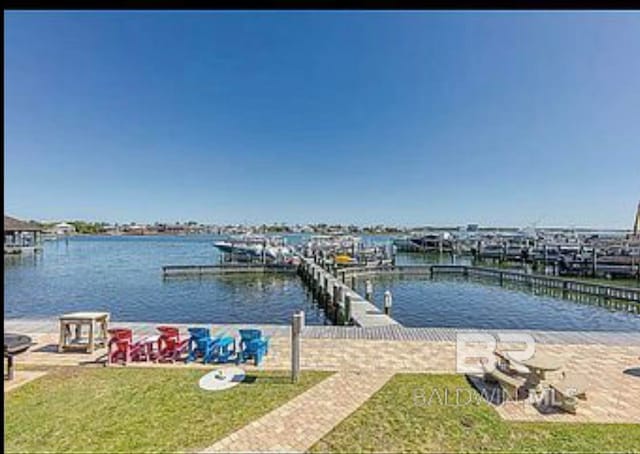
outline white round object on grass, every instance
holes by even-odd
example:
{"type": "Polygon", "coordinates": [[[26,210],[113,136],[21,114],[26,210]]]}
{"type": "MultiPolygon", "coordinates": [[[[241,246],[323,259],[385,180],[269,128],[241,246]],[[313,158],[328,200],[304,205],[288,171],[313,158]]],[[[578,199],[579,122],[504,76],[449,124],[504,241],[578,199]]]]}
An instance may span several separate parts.
{"type": "Polygon", "coordinates": [[[199,381],[200,388],[209,391],[218,391],[231,388],[237,385],[243,381],[245,377],[245,372],[241,369],[237,367],[223,367],[212,371],[203,376],[199,381]]]}

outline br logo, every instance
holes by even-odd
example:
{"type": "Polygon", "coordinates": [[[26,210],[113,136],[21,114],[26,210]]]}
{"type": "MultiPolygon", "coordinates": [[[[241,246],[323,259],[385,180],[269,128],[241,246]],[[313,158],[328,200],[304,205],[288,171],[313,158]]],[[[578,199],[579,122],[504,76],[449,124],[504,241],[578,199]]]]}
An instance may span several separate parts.
{"type": "Polygon", "coordinates": [[[493,371],[496,367],[497,359],[495,352],[500,342],[500,351],[516,361],[525,361],[533,356],[535,352],[535,341],[531,335],[523,333],[458,332],[456,336],[456,372],[463,374],[480,374],[493,371]]]}

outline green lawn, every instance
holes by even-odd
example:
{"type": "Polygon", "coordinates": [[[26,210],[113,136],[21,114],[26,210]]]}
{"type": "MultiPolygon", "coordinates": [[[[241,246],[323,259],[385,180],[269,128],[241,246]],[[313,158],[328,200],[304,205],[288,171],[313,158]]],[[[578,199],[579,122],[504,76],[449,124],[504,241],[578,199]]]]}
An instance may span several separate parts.
{"type": "Polygon", "coordinates": [[[474,404],[454,407],[456,389],[471,390],[471,394],[461,390],[460,401],[464,403],[470,395],[479,396],[471,387],[463,376],[450,375],[402,374],[395,376],[376,394],[359,409],[314,446],[311,452],[494,452],[499,451],[522,452],[640,452],[640,425],[549,423],[507,423],[485,402],[473,399],[474,404]],[[437,389],[443,400],[445,389],[449,390],[449,405],[440,404],[432,389],[437,389]]]}
{"type": "Polygon", "coordinates": [[[323,372],[304,372],[298,384],[292,385],[288,372],[260,372],[248,374],[245,382],[229,390],[218,392],[203,391],[198,386],[198,380],[206,371],[193,369],[143,368],[59,368],[44,377],[5,394],[5,449],[9,452],[168,452],[205,447],[262,415],[276,408],[329,375],[323,372]]]}

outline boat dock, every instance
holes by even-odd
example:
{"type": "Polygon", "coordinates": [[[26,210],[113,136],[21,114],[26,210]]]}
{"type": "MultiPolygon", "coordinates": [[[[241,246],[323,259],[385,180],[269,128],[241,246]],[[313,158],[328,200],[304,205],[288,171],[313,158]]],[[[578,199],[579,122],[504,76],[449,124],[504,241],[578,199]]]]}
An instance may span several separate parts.
{"type": "Polygon", "coordinates": [[[368,299],[357,292],[357,282],[360,278],[379,275],[427,277],[431,279],[440,275],[451,275],[479,279],[490,280],[501,286],[524,287],[534,292],[576,301],[596,304],[611,309],[640,314],[640,288],[615,286],[593,283],[577,280],[482,267],[461,265],[395,265],[388,263],[377,265],[342,267],[325,258],[298,256],[299,264],[228,263],[217,265],[175,265],[162,267],[163,278],[180,277],[207,276],[258,273],[277,273],[298,274],[326,315],[335,325],[354,325],[358,327],[379,327],[400,325],[400,323],[379,309],[368,299]]]}
{"type": "Polygon", "coordinates": [[[301,262],[298,268],[298,273],[306,285],[311,289],[320,305],[325,308],[327,314],[332,316],[336,324],[353,324],[360,327],[373,327],[399,325],[397,321],[382,312],[373,304],[360,295],[344,281],[339,280],[337,268],[333,268],[334,275],[332,271],[332,267],[328,262],[318,263],[312,259],[301,257],[301,262]]]}

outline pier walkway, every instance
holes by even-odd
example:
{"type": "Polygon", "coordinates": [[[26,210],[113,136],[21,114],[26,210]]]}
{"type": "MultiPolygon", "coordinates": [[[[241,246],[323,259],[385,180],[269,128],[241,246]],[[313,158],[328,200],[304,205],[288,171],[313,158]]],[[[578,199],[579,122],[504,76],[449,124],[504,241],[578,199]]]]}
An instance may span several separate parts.
{"type": "Polygon", "coordinates": [[[304,283],[310,287],[322,305],[331,307],[329,312],[338,312],[337,320],[343,320],[347,323],[353,322],[356,326],[366,328],[371,327],[400,325],[397,321],[385,314],[373,304],[358,294],[355,290],[348,286],[344,280],[340,280],[327,269],[308,258],[300,257],[301,261],[298,271],[304,283]]]}
{"type": "MultiPolygon", "coordinates": [[[[491,334],[506,333],[526,333],[532,336],[536,342],[541,344],[564,345],[640,346],[640,332],[585,331],[553,331],[517,329],[483,329],[461,328],[419,327],[407,327],[396,324],[363,328],[354,326],[316,325],[306,325],[302,332],[302,339],[334,340],[421,342],[455,342],[457,333],[479,332],[491,334]]],[[[253,324],[249,323],[235,324],[172,323],[168,321],[162,322],[127,322],[111,321],[110,325],[130,328],[138,335],[157,335],[156,326],[165,325],[177,326],[186,335],[188,327],[206,327],[211,329],[213,333],[227,333],[232,336],[239,336],[238,329],[250,327],[261,329],[266,336],[277,339],[289,339],[291,332],[289,325],[279,324],[253,324]]],[[[53,318],[41,319],[4,319],[4,331],[37,335],[54,335],[56,343],[59,327],[58,320],[53,318]]]]}

